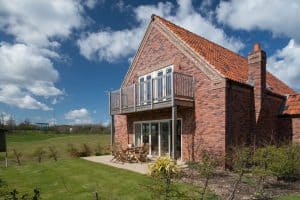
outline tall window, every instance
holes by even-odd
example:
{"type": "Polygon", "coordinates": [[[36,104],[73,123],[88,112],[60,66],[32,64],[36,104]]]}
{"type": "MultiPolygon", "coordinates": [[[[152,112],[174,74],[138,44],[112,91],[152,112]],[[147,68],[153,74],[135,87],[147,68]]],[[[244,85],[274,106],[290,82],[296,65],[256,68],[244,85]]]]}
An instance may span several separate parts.
{"type": "Polygon", "coordinates": [[[159,71],[157,74],[157,97],[159,101],[163,96],[163,71],[159,71]]]}
{"type": "Polygon", "coordinates": [[[151,92],[152,94],[151,87],[151,83],[152,85],[151,81],[152,83],[151,75],[149,75],[145,78],[147,79],[146,86],[146,92],[147,102],[150,102],[151,100],[151,92]]]}
{"type": "Polygon", "coordinates": [[[143,77],[141,78],[140,79],[139,87],[140,93],[140,103],[143,103],[144,101],[144,84],[145,86],[144,82],[145,82],[143,77]]]}
{"type": "Polygon", "coordinates": [[[172,76],[172,68],[167,68],[166,73],[166,97],[170,97],[171,96],[172,84],[171,80],[172,76]]]}

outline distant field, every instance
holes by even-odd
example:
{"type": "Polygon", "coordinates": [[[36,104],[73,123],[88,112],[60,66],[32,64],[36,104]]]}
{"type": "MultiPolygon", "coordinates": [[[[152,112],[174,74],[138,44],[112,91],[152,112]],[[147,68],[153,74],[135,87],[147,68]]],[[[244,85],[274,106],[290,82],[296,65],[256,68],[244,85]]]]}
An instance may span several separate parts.
{"type": "MultiPolygon", "coordinates": [[[[65,158],[69,157],[68,151],[68,145],[72,144],[80,149],[84,143],[89,146],[94,150],[100,145],[103,149],[107,149],[110,143],[110,135],[104,134],[58,134],[49,132],[31,131],[26,132],[12,134],[8,134],[7,141],[8,139],[8,150],[9,164],[15,164],[15,159],[13,153],[13,148],[22,153],[22,159],[26,162],[31,161],[35,159],[33,156],[34,151],[40,147],[42,147],[47,151],[49,146],[54,146],[58,150],[59,158],[65,158]]],[[[3,163],[3,153],[0,157],[1,159],[0,164],[3,163]]]]}

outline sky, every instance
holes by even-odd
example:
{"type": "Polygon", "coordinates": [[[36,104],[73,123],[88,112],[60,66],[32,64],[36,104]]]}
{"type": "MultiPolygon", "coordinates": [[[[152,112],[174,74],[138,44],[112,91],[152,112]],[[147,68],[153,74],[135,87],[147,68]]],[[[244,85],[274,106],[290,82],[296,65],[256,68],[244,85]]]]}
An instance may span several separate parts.
{"type": "Polygon", "coordinates": [[[297,91],[300,92],[300,0],[242,0],[231,0],[227,1],[209,0],[198,1],[194,0],[157,1],[135,0],[32,0],[0,0],[0,113],[6,118],[13,116],[18,123],[28,119],[32,122],[46,122],[60,124],[80,124],[95,123],[108,124],[110,119],[108,111],[108,91],[119,88],[151,18],[151,14],[155,14],[238,53],[246,57],[255,42],[259,42],[268,55],[267,69],[297,91]]]}

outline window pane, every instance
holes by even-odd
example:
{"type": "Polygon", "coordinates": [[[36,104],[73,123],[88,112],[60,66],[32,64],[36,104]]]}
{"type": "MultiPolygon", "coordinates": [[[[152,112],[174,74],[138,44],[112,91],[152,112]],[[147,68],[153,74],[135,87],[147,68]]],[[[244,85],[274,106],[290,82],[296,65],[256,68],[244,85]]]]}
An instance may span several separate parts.
{"type": "Polygon", "coordinates": [[[157,77],[158,75],[157,80],[157,87],[158,95],[158,99],[161,99],[163,95],[163,72],[161,71],[162,72],[158,72],[157,77]]]}
{"type": "Polygon", "coordinates": [[[139,86],[140,90],[140,103],[143,103],[144,99],[144,78],[142,78],[141,77],[139,86]]]}
{"type": "Polygon", "coordinates": [[[135,124],[135,128],[134,126],[135,130],[135,146],[141,146],[141,124],[135,124]]]}
{"type": "Polygon", "coordinates": [[[146,94],[147,98],[148,103],[151,99],[151,83],[152,79],[151,81],[151,75],[148,75],[147,77],[146,92],[147,96],[146,94]]]}
{"type": "Polygon", "coordinates": [[[166,95],[167,97],[171,96],[171,91],[172,87],[171,83],[172,84],[171,80],[172,76],[172,68],[168,68],[167,70],[166,81],[166,95]]]}

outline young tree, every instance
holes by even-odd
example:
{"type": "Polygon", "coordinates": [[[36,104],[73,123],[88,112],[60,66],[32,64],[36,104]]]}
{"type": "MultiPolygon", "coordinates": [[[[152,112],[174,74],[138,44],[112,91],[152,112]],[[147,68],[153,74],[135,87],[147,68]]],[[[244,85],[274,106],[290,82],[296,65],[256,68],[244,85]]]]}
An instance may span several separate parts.
{"type": "Polygon", "coordinates": [[[274,146],[265,146],[267,147],[262,147],[255,150],[253,154],[253,161],[252,172],[253,176],[257,178],[257,188],[256,195],[259,197],[264,197],[265,195],[264,187],[265,181],[268,176],[272,175],[272,173],[270,169],[270,164],[272,161],[274,156],[274,152],[276,152],[276,147],[274,146]]]}
{"type": "Polygon", "coordinates": [[[49,149],[49,157],[54,159],[55,163],[58,159],[58,152],[54,146],[50,146],[48,147],[49,149]]]}
{"type": "Polygon", "coordinates": [[[192,163],[191,168],[195,169],[199,175],[205,179],[204,182],[203,188],[200,193],[200,199],[203,200],[206,194],[207,188],[208,190],[209,180],[212,178],[216,171],[220,163],[220,159],[217,156],[206,150],[202,150],[201,153],[201,161],[193,164],[192,163]]]}
{"type": "Polygon", "coordinates": [[[249,165],[250,165],[252,161],[251,156],[251,152],[250,148],[246,147],[236,147],[235,149],[234,147],[232,162],[232,167],[233,171],[237,173],[238,176],[234,183],[232,191],[229,196],[228,199],[228,200],[232,200],[235,198],[235,194],[240,183],[245,173],[249,171],[249,165]]]}
{"type": "Polygon", "coordinates": [[[40,147],[36,149],[34,153],[34,155],[37,159],[40,164],[41,162],[43,157],[46,153],[46,151],[41,147],[40,147]]]}

